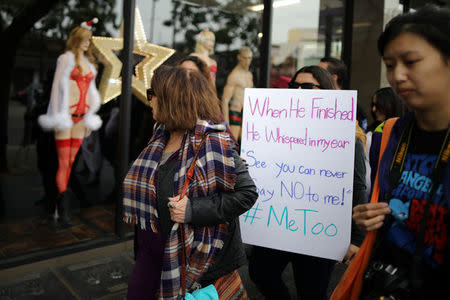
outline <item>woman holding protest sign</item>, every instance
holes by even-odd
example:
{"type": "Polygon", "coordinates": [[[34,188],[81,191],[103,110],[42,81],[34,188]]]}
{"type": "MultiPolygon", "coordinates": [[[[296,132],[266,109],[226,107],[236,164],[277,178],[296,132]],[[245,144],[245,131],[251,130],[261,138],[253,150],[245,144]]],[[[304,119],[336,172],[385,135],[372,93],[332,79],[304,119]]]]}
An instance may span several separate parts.
{"type": "MultiPolygon", "coordinates": [[[[333,260],[277,250],[254,246],[249,264],[249,270],[250,276],[263,294],[268,299],[291,299],[288,289],[282,280],[281,275],[289,262],[292,263],[297,292],[299,299],[327,299],[327,289],[331,273],[336,262],[333,260]]],[[[317,66],[306,66],[297,71],[289,83],[289,88],[296,89],[324,89],[333,90],[337,88],[331,75],[328,71],[317,66]]],[[[365,203],[367,198],[365,194],[365,156],[364,152],[365,136],[364,132],[356,123],[355,158],[353,196],[353,206],[361,203],[365,203]]],[[[364,237],[356,227],[352,225],[352,233],[351,244],[343,262],[348,263],[357,252],[364,237]]]]}
{"type": "MultiPolygon", "coordinates": [[[[378,41],[378,49],[385,63],[387,79],[392,87],[403,99],[412,112],[396,120],[388,120],[386,124],[382,124],[385,149],[378,166],[374,190],[379,190],[379,197],[374,196],[370,204],[359,205],[354,208],[353,219],[361,229],[369,232],[368,237],[364,244],[364,250],[370,239],[374,241],[372,245],[367,247],[370,260],[366,269],[355,269],[353,278],[363,284],[353,293],[362,299],[450,299],[450,252],[449,241],[450,169],[448,162],[450,151],[450,35],[450,10],[429,6],[419,10],[395,17],[388,24],[378,41]]],[[[339,283],[334,295],[341,295],[350,279],[339,283]]],[[[349,299],[344,296],[333,299],[349,299]]]]}

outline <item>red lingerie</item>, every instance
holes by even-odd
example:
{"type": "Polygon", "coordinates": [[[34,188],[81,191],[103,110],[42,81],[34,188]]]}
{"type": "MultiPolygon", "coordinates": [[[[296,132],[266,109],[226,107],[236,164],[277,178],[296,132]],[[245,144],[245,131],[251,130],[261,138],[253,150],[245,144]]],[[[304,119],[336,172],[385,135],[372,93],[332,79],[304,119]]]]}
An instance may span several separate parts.
{"type": "Polygon", "coordinates": [[[213,65],[212,65],[209,67],[210,71],[210,75],[212,79],[214,79],[217,73],[217,66],[213,65]]]}
{"type": "Polygon", "coordinates": [[[88,74],[83,75],[80,69],[76,66],[73,70],[70,75],[70,79],[76,82],[80,92],[80,97],[78,103],[75,104],[69,107],[71,108],[76,107],[76,110],[72,114],[72,122],[76,123],[83,119],[84,115],[86,111],[89,107],[86,102],[86,98],[88,90],[90,83],[94,78],[93,72],[86,73],[88,74]]]}

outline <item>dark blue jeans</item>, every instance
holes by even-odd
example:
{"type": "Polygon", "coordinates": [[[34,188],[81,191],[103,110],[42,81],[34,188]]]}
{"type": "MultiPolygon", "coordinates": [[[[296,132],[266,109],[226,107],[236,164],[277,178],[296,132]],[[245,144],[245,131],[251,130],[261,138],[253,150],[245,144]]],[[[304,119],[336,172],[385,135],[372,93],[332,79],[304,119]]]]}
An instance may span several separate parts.
{"type": "Polygon", "coordinates": [[[288,289],[281,277],[282,273],[289,262],[292,263],[295,282],[298,298],[302,300],[323,300],[327,299],[327,290],[330,277],[334,267],[335,261],[327,259],[287,252],[266,248],[254,246],[249,261],[249,273],[252,280],[258,287],[262,294],[268,299],[291,299],[288,289]]]}

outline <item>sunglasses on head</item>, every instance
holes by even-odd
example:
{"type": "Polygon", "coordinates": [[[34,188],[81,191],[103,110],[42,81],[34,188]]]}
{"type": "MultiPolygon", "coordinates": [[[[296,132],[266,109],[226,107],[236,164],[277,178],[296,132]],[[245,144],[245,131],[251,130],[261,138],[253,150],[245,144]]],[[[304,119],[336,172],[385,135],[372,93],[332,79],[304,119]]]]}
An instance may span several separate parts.
{"type": "Polygon", "coordinates": [[[314,89],[312,88],[316,87],[320,89],[321,89],[321,86],[310,82],[301,83],[295,82],[289,82],[288,85],[289,89],[299,89],[297,88],[301,87],[301,89],[314,89]]]}
{"type": "Polygon", "coordinates": [[[151,102],[153,97],[156,96],[154,92],[153,88],[149,88],[151,89],[147,89],[147,99],[150,103],[151,102]]]}

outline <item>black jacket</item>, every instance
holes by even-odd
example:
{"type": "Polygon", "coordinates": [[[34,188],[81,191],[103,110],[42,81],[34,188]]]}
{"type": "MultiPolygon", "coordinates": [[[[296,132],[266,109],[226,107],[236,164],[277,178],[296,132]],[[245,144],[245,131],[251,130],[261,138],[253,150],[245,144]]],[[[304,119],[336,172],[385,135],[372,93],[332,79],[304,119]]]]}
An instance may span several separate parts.
{"type": "MultiPolygon", "coordinates": [[[[355,148],[354,169],[353,196],[352,207],[355,207],[356,205],[363,204],[368,202],[366,191],[365,174],[366,176],[365,157],[365,151],[362,142],[357,137],[355,140],[355,148]]],[[[359,247],[362,243],[365,237],[365,233],[361,232],[352,219],[351,239],[351,243],[359,247]]]]}
{"type": "MultiPolygon", "coordinates": [[[[194,198],[190,198],[186,213],[186,222],[196,226],[206,226],[227,223],[229,223],[228,234],[224,241],[223,247],[217,256],[215,261],[200,279],[201,286],[206,286],[222,276],[230,273],[247,262],[242,241],[238,217],[251,208],[258,198],[255,185],[248,172],[246,167],[236,151],[232,151],[235,164],[236,180],[234,192],[221,192],[217,194],[206,197],[194,198]]],[[[163,236],[166,237],[173,225],[167,207],[168,201],[167,197],[173,195],[173,185],[166,182],[174,177],[176,169],[176,159],[170,162],[166,163],[159,167],[158,172],[158,185],[157,189],[158,199],[158,211],[160,215],[160,224],[163,236]]],[[[139,246],[135,244],[135,251],[137,248],[139,246]]],[[[163,238],[164,243],[167,238],[163,238]]]]}
{"type": "Polygon", "coordinates": [[[220,277],[229,273],[246,263],[246,258],[241,236],[238,217],[252,207],[258,197],[256,187],[238,153],[234,150],[233,155],[235,163],[235,169],[237,175],[234,192],[222,192],[212,196],[190,199],[191,219],[190,223],[195,226],[205,226],[225,223],[229,223],[228,234],[224,242],[224,246],[217,256],[215,261],[205,274],[200,279],[200,283],[204,286],[213,282],[220,277]]]}

